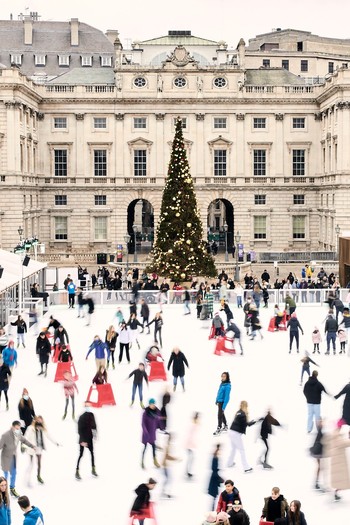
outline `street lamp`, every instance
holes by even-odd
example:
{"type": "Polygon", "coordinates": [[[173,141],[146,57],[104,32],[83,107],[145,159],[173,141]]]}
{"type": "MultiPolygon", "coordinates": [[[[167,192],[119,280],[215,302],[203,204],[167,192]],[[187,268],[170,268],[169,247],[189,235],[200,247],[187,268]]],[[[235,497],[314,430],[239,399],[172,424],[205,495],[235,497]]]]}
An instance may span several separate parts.
{"type": "Polygon", "coordinates": [[[226,222],[226,220],[223,226],[225,234],[225,262],[228,262],[228,251],[227,238],[228,226],[226,222]]]}
{"type": "Polygon", "coordinates": [[[21,254],[21,274],[19,282],[19,314],[20,316],[22,312],[23,302],[23,254],[25,249],[23,245],[22,239],[23,235],[23,229],[21,225],[18,229],[18,232],[20,241],[19,246],[16,251],[21,254]]]}
{"type": "Polygon", "coordinates": [[[240,273],[238,261],[238,249],[241,238],[241,236],[239,233],[239,231],[238,230],[235,236],[236,250],[236,265],[235,270],[234,281],[237,282],[240,280],[240,273]]]}
{"type": "Polygon", "coordinates": [[[129,234],[125,234],[124,236],[124,240],[126,245],[126,254],[127,258],[126,263],[126,273],[128,273],[129,265],[129,243],[131,238],[129,234]]]}
{"type": "Polygon", "coordinates": [[[136,241],[137,243],[136,234],[137,236],[138,227],[135,223],[133,226],[134,238],[134,259],[133,259],[136,264],[137,260],[137,246],[136,241]]]}
{"type": "Polygon", "coordinates": [[[335,228],[336,238],[336,256],[339,261],[339,240],[340,230],[340,226],[337,224],[335,228]]]}

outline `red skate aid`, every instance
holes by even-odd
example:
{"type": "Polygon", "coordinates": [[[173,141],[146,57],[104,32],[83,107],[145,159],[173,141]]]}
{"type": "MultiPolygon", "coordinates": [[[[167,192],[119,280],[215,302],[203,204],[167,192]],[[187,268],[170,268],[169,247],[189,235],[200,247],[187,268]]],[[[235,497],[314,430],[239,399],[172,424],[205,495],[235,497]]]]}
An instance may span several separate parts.
{"type": "Polygon", "coordinates": [[[52,362],[57,363],[58,361],[58,357],[61,350],[61,346],[58,344],[57,344],[52,347],[54,351],[53,355],[52,356],[52,362]]]}
{"type": "Polygon", "coordinates": [[[222,352],[231,353],[229,354],[234,354],[236,353],[234,347],[234,340],[235,339],[226,337],[220,336],[216,338],[216,344],[215,346],[214,355],[218,355],[220,356],[222,352]]]}
{"type": "Polygon", "coordinates": [[[144,509],[138,513],[136,514],[133,510],[130,516],[129,525],[134,525],[138,524],[140,519],[151,520],[153,520],[150,522],[145,522],[145,525],[149,523],[149,525],[154,524],[152,525],[157,525],[157,521],[155,516],[153,503],[151,502],[150,502],[147,508],[144,509]]]}
{"type": "Polygon", "coordinates": [[[57,365],[55,377],[54,382],[56,382],[63,381],[64,377],[64,373],[68,371],[69,372],[71,373],[73,382],[78,380],[78,376],[75,367],[73,360],[69,362],[58,362],[57,365]]]}
{"type": "Polygon", "coordinates": [[[101,407],[104,405],[116,405],[116,404],[111,384],[107,383],[100,385],[95,385],[95,384],[90,387],[88,395],[86,400],[91,403],[92,406],[97,407],[101,407]]]}
{"type": "Polygon", "coordinates": [[[265,521],[261,519],[259,523],[259,525],[274,525],[274,522],[266,521],[265,521]]]}
{"type": "Polygon", "coordinates": [[[149,365],[150,369],[149,370],[149,378],[148,376],[149,381],[154,381],[159,380],[166,381],[167,379],[166,372],[165,370],[163,361],[151,361],[149,365]]]}

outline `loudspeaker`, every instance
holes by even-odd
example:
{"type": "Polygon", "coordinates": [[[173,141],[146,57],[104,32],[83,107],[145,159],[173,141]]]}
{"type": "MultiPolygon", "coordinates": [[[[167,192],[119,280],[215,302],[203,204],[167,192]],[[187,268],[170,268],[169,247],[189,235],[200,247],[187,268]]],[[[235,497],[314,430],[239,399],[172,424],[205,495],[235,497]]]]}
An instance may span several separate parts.
{"type": "Polygon", "coordinates": [[[103,265],[107,264],[107,254],[105,253],[98,253],[97,256],[97,264],[99,265],[103,265]]]}
{"type": "Polygon", "coordinates": [[[0,267],[0,278],[1,278],[3,274],[4,268],[0,267]]]}
{"type": "Polygon", "coordinates": [[[30,257],[26,255],[23,260],[23,266],[28,266],[28,265],[30,261],[30,257]]]}

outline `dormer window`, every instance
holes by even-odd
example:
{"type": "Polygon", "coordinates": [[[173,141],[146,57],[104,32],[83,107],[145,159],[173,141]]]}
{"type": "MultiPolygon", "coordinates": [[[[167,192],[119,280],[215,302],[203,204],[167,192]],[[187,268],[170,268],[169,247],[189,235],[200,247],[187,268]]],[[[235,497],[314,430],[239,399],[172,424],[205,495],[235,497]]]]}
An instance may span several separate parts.
{"type": "Polygon", "coordinates": [[[22,54],[12,54],[10,55],[11,61],[10,59],[11,64],[20,65],[22,64],[22,54]]]}
{"type": "Polygon", "coordinates": [[[59,55],[58,58],[58,62],[59,66],[64,67],[68,67],[70,64],[70,56],[68,55],[59,55]]]}
{"type": "Polygon", "coordinates": [[[111,67],[112,63],[112,57],[110,56],[101,56],[101,67],[111,67]]]}
{"type": "Polygon", "coordinates": [[[39,55],[35,55],[35,66],[45,66],[46,64],[46,55],[42,54],[37,54],[39,55]]]}
{"type": "Polygon", "coordinates": [[[81,56],[81,65],[84,67],[91,67],[92,65],[92,57],[90,54],[89,56],[85,55],[86,56],[81,56]]]}

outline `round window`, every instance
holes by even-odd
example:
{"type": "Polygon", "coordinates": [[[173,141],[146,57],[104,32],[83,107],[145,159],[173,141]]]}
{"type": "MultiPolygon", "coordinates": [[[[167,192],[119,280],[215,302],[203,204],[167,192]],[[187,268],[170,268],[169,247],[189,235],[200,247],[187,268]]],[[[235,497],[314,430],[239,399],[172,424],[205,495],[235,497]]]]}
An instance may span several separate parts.
{"type": "Polygon", "coordinates": [[[187,82],[186,78],[182,77],[178,77],[174,79],[174,83],[175,87],[180,88],[182,88],[186,86],[187,82]]]}
{"type": "Polygon", "coordinates": [[[146,85],[146,79],[143,77],[136,77],[134,80],[134,86],[140,88],[145,87],[146,85]]]}
{"type": "Polygon", "coordinates": [[[221,77],[218,77],[214,79],[214,86],[218,88],[221,88],[226,87],[227,83],[227,80],[225,78],[221,77]]]}

